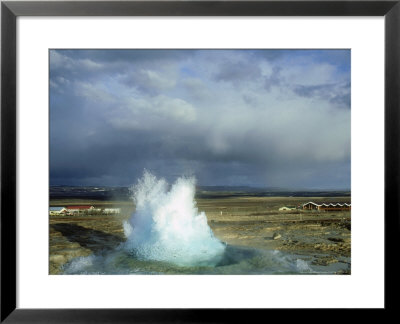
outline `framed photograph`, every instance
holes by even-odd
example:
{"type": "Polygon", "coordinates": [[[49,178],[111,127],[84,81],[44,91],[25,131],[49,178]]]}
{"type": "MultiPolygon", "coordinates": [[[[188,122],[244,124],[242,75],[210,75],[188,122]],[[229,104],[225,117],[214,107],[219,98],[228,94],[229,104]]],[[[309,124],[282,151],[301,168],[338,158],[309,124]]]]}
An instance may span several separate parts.
{"type": "Polygon", "coordinates": [[[390,250],[399,231],[398,220],[399,109],[400,5],[397,1],[128,1],[124,2],[4,1],[1,6],[2,42],[1,150],[2,154],[1,241],[1,320],[7,322],[104,322],[233,321],[238,312],[285,308],[392,308],[394,302],[388,297],[396,279],[390,250]]]}

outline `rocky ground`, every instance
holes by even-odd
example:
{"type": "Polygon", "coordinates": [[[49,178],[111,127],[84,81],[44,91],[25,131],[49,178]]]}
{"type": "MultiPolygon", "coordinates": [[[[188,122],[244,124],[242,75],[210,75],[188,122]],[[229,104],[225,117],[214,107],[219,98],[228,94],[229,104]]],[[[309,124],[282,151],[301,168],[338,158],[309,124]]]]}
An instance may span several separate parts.
{"type": "MultiPolygon", "coordinates": [[[[348,265],[344,271],[342,266],[339,274],[349,274],[351,267],[350,259],[351,253],[351,219],[350,212],[316,212],[297,210],[281,212],[277,209],[283,206],[296,206],[307,201],[324,202],[350,202],[350,197],[320,198],[273,197],[220,197],[216,199],[197,199],[197,205],[200,211],[206,212],[207,218],[215,236],[228,244],[284,251],[298,255],[318,267],[334,267],[339,263],[348,265]]],[[[123,229],[123,221],[128,219],[134,210],[134,206],[130,203],[122,202],[118,203],[114,202],[114,206],[123,207],[123,213],[116,215],[51,216],[49,223],[50,247],[49,270],[50,274],[57,274],[62,273],[62,266],[69,261],[78,256],[87,256],[93,253],[99,254],[114,248],[125,240],[123,229]]],[[[71,201],[53,201],[50,205],[70,205],[71,201]]],[[[94,205],[100,207],[105,202],[80,202],[94,205]]]]}

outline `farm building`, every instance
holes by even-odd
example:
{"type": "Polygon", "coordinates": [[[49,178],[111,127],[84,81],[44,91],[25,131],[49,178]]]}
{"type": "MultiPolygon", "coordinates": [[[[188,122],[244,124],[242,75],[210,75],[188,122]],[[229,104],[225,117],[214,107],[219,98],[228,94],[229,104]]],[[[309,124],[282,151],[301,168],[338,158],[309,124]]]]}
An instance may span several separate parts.
{"type": "Polygon", "coordinates": [[[351,210],[351,204],[347,203],[332,203],[326,204],[324,203],[319,206],[319,210],[332,211],[342,211],[351,210]]]}
{"type": "Polygon", "coordinates": [[[67,209],[64,207],[49,207],[49,211],[50,215],[56,215],[66,213],[67,209]]]}
{"type": "Polygon", "coordinates": [[[122,211],[121,210],[120,208],[105,208],[103,211],[104,213],[109,214],[116,213],[114,214],[118,214],[122,211]]]}
{"type": "Polygon", "coordinates": [[[280,208],[279,207],[279,211],[285,211],[296,210],[296,207],[294,206],[284,206],[280,208]]]}
{"type": "Polygon", "coordinates": [[[318,210],[319,205],[313,202],[309,202],[304,204],[303,205],[302,209],[309,210],[318,210]]]}
{"type": "Polygon", "coordinates": [[[327,203],[317,204],[313,202],[304,203],[302,209],[307,210],[313,210],[332,211],[350,211],[351,209],[351,204],[349,203],[327,203]]]}

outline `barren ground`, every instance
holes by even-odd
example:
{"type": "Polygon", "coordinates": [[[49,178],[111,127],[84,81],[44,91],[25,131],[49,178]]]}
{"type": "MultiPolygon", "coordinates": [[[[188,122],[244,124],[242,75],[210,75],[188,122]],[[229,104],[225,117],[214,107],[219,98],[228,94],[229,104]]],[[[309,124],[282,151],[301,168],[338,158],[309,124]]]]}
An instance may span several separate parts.
{"type": "MultiPolygon", "coordinates": [[[[283,206],[295,206],[309,201],[320,202],[350,202],[350,197],[319,198],[307,197],[239,197],[219,196],[212,199],[196,198],[199,211],[204,211],[215,236],[228,244],[283,251],[303,256],[317,266],[322,267],[334,266],[339,263],[347,264],[347,270],[339,270],[340,274],[350,274],[351,238],[351,221],[350,212],[322,212],[297,210],[281,212],[277,210],[283,206]]],[[[117,215],[98,215],[50,216],[50,244],[49,248],[50,252],[49,269],[50,274],[57,274],[62,273],[62,266],[73,258],[103,252],[114,248],[125,240],[122,223],[129,218],[135,208],[132,202],[118,201],[111,202],[80,200],[63,200],[51,200],[50,206],[64,206],[76,204],[89,204],[98,207],[121,207],[122,213],[117,215]]]]}

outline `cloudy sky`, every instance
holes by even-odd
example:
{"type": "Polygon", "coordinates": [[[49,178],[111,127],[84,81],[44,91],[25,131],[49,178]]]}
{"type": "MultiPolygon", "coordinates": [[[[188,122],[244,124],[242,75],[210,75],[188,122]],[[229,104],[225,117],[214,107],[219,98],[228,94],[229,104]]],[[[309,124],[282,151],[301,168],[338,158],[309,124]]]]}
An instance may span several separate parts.
{"type": "Polygon", "coordinates": [[[171,181],[182,175],[195,175],[198,185],[213,185],[324,189],[350,189],[350,141],[350,50],[50,50],[50,185],[129,185],[135,183],[146,169],[171,181]]]}

